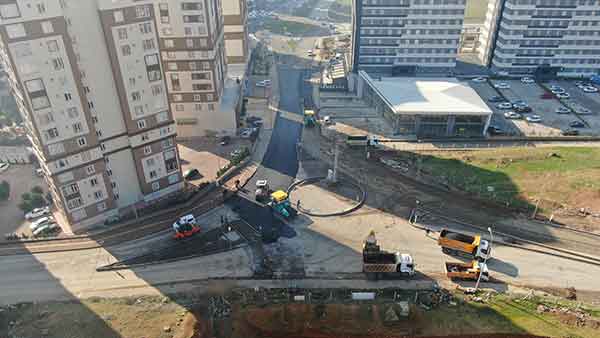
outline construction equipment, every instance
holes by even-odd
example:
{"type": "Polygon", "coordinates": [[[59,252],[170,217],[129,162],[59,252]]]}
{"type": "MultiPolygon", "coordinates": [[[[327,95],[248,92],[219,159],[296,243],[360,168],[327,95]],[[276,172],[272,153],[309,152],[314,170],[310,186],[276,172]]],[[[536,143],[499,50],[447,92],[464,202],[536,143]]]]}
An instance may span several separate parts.
{"type": "Polygon", "coordinates": [[[266,180],[256,180],[255,200],[261,202],[270,200],[269,199],[270,195],[272,192],[269,188],[268,181],[266,180]]]}
{"type": "Polygon", "coordinates": [[[491,253],[490,243],[486,239],[481,239],[481,235],[472,236],[460,233],[454,232],[445,229],[441,231],[438,240],[438,245],[442,246],[442,251],[447,254],[454,255],[459,255],[482,260],[489,258],[491,253]]]}
{"type": "Polygon", "coordinates": [[[271,194],[271,201],[267,204],[277,213],[275,214],[281,216],[285,220],[293,219],[297,216],[297,212],[291,205],[288,194],[282,190],[277,190],[271,194]]]}
{"type": "Polygon", "coordinates": [[[173,228],[175,232],[174,239],[180,239],[189,237],[200,231],[200,227],[197,224],[194,215],[189,214],[179,218],[173,225],[173,228]]]}
{"type": "Polygon", "coordinates": [[[489,281],[489,272],[486,264],[478,261],[474,260],[469,263],[451,262],[445,262],[446,274],[448,278],[452,279],[473,280],[477,280],[479,277],[480,272],[481,274],[481,280],[485,281],[489,281]]]}
{"type": "Polygon", "coordinates": [[[313,127],[316,125],[316,121],[315,112],[314,110],[305,109],[304,112],[304,125],[307,127],[313,127]]]}
{"type": "Polygon", "coordinates": [[[411,276],[415,274],[414,261],[410,254],[402,254],[398,252],[393,253],[382,250],[378,244],[375,236],[375,232],[372,230],[366,239],[363,246],[363,271],[369,280],[377,280],[381,277],[386,276],[411,276]]]}

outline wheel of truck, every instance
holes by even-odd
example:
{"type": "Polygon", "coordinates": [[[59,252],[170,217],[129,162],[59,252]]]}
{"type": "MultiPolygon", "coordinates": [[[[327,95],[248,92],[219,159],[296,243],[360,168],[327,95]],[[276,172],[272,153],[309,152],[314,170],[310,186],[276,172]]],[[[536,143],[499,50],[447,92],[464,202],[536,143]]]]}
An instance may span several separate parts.
{"type": "Polygon", "coordinates": [[[442,252],[446,254],[450,254],[451,250],[450,252],[450,249],[444,247],[443,249],[442,247],[442,252]]]}

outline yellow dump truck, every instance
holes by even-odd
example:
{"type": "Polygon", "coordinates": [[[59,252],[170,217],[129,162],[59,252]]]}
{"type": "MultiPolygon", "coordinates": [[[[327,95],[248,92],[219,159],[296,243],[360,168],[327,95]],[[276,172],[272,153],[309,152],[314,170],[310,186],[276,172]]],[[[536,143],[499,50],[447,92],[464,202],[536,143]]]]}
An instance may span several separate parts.
{"type": "Polygon", "coordinates": [[[473,236],[455,232],[445,229],[441,231],[438,240],[438,245],[442,246],[442,251],[447,254],[465,256],[483,260],[490,257],[491,250],[490,243],[479,235],[473,236]]]}
{"type": "Polygon", "coordinates": [[[474,260],[469,263],[449,262],[445,262],[446,273],[447,277],[451,279],[473,280],[477,280],[479,277],[480,272],[481,274],[481,280],[485,281],[489,281],[489,274],[487,264],[474,260]]]}

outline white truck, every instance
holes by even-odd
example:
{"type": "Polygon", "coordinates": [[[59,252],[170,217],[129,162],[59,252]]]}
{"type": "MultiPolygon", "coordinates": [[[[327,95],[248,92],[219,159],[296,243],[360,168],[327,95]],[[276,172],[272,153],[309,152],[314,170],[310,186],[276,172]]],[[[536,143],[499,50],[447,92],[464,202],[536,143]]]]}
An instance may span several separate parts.
{"type": "Polygon", "coordinates": [[[377,280],[383,277],[399,277],[413,276],[415,273],[415,264],[413,258],[410,254],[397,252],[388,252],[380,249],[380,247],[377,243],[374,231],[371,232],[365,241],[363,247],[363,271],[369,280],[377,280]]]}

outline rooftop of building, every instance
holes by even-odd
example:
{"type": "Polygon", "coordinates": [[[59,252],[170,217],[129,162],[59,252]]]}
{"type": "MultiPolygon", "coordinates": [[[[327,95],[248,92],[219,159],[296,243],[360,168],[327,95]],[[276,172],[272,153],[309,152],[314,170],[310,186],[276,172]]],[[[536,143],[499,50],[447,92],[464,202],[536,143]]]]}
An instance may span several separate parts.
{"type": "Polygon", "coordinates": [[[373,79],[361,70],[361,74],[380,95],[384,97],[397,114],[407,114],[454,115],[491,115],[492,111],[482,99],[469,85],[454,78],[418,78],[400,77],[373,79]]]}

